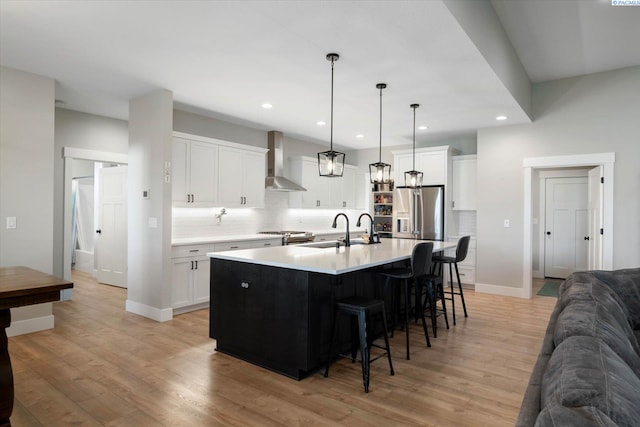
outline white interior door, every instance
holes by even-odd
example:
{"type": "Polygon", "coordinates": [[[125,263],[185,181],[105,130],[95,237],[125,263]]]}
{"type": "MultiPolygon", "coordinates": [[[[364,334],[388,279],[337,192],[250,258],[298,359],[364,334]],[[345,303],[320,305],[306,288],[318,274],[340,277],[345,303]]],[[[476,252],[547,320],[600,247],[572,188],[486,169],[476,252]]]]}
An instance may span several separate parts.
{"type": "Polygon", "coordinates": [[[545,277],[565,278],[575,271],[588,269],[588,255],[589,241],[584,238],[588,236],[588,188],[587,177],[574,177],[572,178],[547,178],[546,183],[545,201],[546,205],[545,222],[546,226],[545,237],[545,277]]]}
{"type": "Polygon", "coordinates": [[[602,269],[602,237],[600,233],[602,226],[603,193],[602,190],[602,166],[597,166],[589,171],[588,176],[588,199],[589,219],[588,230],[589,234],[588,265],[588,270],[597,270],[602,269]]]}
{"type": "Polygon", "coordinates": [[[99,179],[98,224],[96,232],[96,241],[95,250],[97,274],[97,282],[127,288],[127,166],[121,166],[117,167],[103,168],[99,169],[99,179]]]}

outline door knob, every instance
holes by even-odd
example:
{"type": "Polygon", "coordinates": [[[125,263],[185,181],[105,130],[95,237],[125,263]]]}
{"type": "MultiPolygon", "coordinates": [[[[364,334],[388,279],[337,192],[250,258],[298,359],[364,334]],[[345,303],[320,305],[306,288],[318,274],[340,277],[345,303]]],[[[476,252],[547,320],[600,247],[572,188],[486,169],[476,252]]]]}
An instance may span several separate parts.
{"type": "Polygon", "coordinates": [[[585,236],[584,239],[585,241],[589,241],[590,239],[590,237],[589,236],[585,236]]]}
{"type": "Polygon", "coordinates": [[[101,234],[101,229],[99,229],[97,230],[96,231],[97,234],[101,234]]]}
{"type": "Polygon", "coordinates": [[[547,235],[551,235],[551,232],[549,231],[546,232],[547,235]]]}

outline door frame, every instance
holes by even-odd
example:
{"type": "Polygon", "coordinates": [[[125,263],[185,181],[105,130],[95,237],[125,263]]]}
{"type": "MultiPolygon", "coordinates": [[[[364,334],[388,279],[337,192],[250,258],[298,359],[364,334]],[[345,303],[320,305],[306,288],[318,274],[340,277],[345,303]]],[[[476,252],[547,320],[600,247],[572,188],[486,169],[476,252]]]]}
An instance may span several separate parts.
{"type": "Polygon", "coordinates": [[[523,297],[532,298],[532,239],[533,227],[532,223],[533,185],[533,169],[565,168],[574,167],[589,167],[602,166],[604,181],[602,190],[603,194],[603,200],[602,221],[604,232],[602,236],[602,268],[610,271],[613,267],[613,220],[614,206],[613,201],[615,152],[602,153],[571,155],[547,157],[532,157],[523,159],[524,177],[524,217],[523,222],[524,226],[523,241],[523,297]]]}
{"type": "MultiPolygon", "coordinates": [[[[87,160],[97,162],[106,162],[122,164],[128,164],[127,154],[101,151],[71,147],[63,147],[64,176],[63,191],[63,204],[64,208],[63,229],[63,263],[62,270],[64,280],[71,280],[72,243],[71,232],[72,227],[71,184],[73,176],[72,165],[74,159],[79,160],[87,160]]],[[[72,289],[61,291],[61,296],[63,300],[67,300],[71,299],[72,293],[72,289]]]]}
{"type": "MultiPolygon", "coordinates": [[[[536,249],[539,262],[538,270],[532,270],[532,277],[537,278],[545,278],[545,242],[546,220],[546,183],[547,179],[581,177],[588,178],[588,173],[589,167],[584,168],[543,169],[538,171],[538,182],[539,194],[538,205],[539,209],[538,216],[538,244],[536,249]]],[[[535,199],[535,195],[531,196],[535,199]]]]}

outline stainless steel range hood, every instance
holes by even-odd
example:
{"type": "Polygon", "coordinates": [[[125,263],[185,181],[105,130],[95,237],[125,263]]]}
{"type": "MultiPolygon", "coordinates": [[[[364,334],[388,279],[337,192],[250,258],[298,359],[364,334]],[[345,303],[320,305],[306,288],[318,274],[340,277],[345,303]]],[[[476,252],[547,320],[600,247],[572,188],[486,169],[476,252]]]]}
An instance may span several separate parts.
{"type": "Polygon", "coordinates": [[[282,132],[276,131],[268,131],[268,165],[267,176],[265,180],[265,187],[267,190],[282,191],[306,191],[306,189],[283,176],[284,161],[283,146],[283,136],[282,132]]]}

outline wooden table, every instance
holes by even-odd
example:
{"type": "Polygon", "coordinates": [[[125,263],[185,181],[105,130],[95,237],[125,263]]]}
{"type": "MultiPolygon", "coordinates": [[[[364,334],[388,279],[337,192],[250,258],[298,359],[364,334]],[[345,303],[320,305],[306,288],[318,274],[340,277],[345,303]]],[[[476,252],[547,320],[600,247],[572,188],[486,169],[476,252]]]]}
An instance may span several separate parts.
{"type": "Polygon", "coordinates": [[[0,426],[10,426],[10,417],[13,409],[14,393],[13,375],[8,350],[8,341],[5,329],[11,325],[11,308],[29,305],[56,301],[60,300],[60,290],[73,288],[73,283],[54,276],[25,267],[8,267],[0,269],[0,426]]]}

